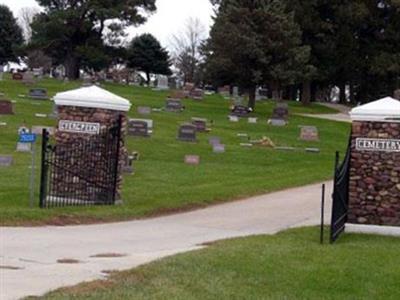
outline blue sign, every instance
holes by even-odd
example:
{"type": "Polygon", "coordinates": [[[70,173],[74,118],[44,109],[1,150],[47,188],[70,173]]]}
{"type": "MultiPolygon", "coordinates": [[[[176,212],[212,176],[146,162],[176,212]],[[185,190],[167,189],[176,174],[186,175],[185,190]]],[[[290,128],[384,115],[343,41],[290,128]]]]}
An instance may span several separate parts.
{"type": "Polygon", "coordinates": [[[36,140],[36,134],[26,133],[24,133],[19,135],[19,142],[22,143],[34,143],[36,140]]]}

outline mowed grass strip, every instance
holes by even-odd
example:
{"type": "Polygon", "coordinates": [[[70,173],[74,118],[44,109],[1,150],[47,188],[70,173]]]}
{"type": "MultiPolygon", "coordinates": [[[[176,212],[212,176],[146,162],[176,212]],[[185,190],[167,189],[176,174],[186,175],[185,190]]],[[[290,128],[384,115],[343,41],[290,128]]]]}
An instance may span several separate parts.
{"type": "Polygon", "coordinates": [[[80,284],[74,287],[64,288],[48,294],[39,299],[53,300],[70,299],[94,299],[98,300],[125,299],[287,299],[400,299],[400,273],[399,238],[346,234],[334,245],[319,245],[319,233],[317,228],[303,228],[288,231],[271,236],[260,236],[230,240],[213,243],[208,248],[167,258],[129,271],[112,273],[109,279],[80,284]]]}
{"type": "MultiPolygon", "coordinates": [[[[123,220],[202,206],[223,201],[233,200],[264,193],[318,182],[332,177],[334,154],[336,150],[344,152],[348,141],[349,124],[297,116],[296,113],[331,113],[336,111],[317,104],[305,108],[299,103],[290,103],[290,124],[285,127],[274,127],[266,124],[267,118],[271,116],[274,104],[266,101],[258,103],[255,115],[260,118],[258,124],[250,124],[244,119],[237,123],[228,122],[230,102],[217,95],[207,96],[203,102],[198,102],[188,99],[183,101],[186,109],[183,113],[155,112],[148,116],[140,116],[137,112],[137,106],[164,107],[168,92],[157,92],[147,88],[107,83],[103,87],[110,91],[130,100],[133,105],[129,117],[148,118],[154,119],[154,132],[151,138],[140,138],[126,137],[126,145],[129,152],[136,151],[140,152],[140,160],[134,163],[135,175],[125,175],[122,196],[124,202],[122,206],[108,207],[73,207],[49,209],[38,209],[40,166],[40,138],[37,142],[36,167],[35,206],[29,209],[29,183],[31,154],[15,152],[17,140],[17,128],[24,124],[30,127],[34,125],[56,126],[56,119],[34,117],[36,113],[50,114],[54,103],[50,101],[36,101],[19,97],[20,94],[27,94],[30,87],[7,78],[0,82],[0,92],[6,93],[6,98],[18,101],[15,105],[15,116],[0,116],[0,122],[6,122],[7,126],[0,126],[0,155],[13,155],[14,165],[8,168],[0,168],[0,225],[9,225],[74,224],[123,220]],[[186,143],[177,141],[178,125],[189,120],[193,117],[206,118],[213,123],[212,132],[198,134],[198,143],[186,143]],[[284,152],[259,147],[247,148],[241,147],[240,143],[248,141],[237,136],[238,133],[247,133],[251,139],[258,139],[268,135],[276,145],[298,147],[300,151],[284,152]],[[299,125],[313,125],[318,127],[321,138],[320,142],[304,142],[299,140],[299,125]],[[207,140],[212,136],[219,136],[222,143],[226,145],[226,154],[214,154],[207,140]],[[201,162],[199,166],[190,166],[183,163],[185,154],[201,155],[201,162]],[[316,147],[321,149],[321,153],[313,154],[304,152],[305,147],[316,147]]],[[[44,79],[34,86],[46,88],[51,98],[58,92],[80,87],[81,82],[71,82],[65,83],[52,79],[44,79]]]]}

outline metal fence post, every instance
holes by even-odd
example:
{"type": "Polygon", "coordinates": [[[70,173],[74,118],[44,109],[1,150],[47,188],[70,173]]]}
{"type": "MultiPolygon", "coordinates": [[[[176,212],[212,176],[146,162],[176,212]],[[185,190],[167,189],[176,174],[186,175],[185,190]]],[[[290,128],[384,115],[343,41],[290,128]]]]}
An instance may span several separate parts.
{"type": "Polygon", "coordinates": [[[46,207],[45,206],[45,200],[47,196],[47,173],[48,171],[46,159],[47,148],[48,140],[48,133],[46,129],[43,129],[42,134],[42,140],[41,167],[41,172],[40,193],[40,199],[39,206],[42,208],[46,207]]]}

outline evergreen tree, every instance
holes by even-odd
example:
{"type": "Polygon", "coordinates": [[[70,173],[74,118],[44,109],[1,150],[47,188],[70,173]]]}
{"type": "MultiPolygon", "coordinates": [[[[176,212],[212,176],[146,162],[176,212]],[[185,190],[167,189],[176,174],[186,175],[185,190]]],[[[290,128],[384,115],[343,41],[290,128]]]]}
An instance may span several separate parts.
{"type": "Polygon", "coordinates": [[[249,93],[249,107],[255,108],[255,92],[257,85],[268,83],[273,89],[275,98],[280,98],[280,91],[284,85],[294,83],[303,73],[309,58],[309,47],[301,46],[301,31],[294,19],[294,14],[288,11],[284,1],[270,0],[223,0],[216,4],[216,12],[215,23],[211,30],[210,37],[206,46],[207,54],[207,71],[215,75],[217,79],[230,80],[249,93]]]}
{"type": "Polygon", "coordinates": [[[56,1],[52,0],[36,0],[45,9],[44,12],[36,16],[32,24],[32,44],[43,51],[52,58],[54,62],[64,64],[66,69],[66,74],[69,79],[75,79],[79,78],[79,70],[81,66],[89,68],[99,69],[105,66],[111,58],[106,55],[107,48],[104,42],[104,36],[106,32],[122,32],[121,29],[131,25],[136,25],[144,23],[146,19],[142,12],[150,12],[155,10],[155,0],[77,0],[75,1],[63,0],[56,1]]]}
{"type": "Polygon", "coordinates": [[[10,61],[18,61],[18,56],[15,50],[22,45],[23,41],[22,30],[17,24],[17,22],[12,13],[8,7],[4,5],[0,5],[0,66],[10,61]]]}
{"type": "Polygon", "coordinates": [[[168,51],[163,48],[155,37],[150,34],[144,34],[133,39],[130,45],[127,50],[128,67],[136,69],[140,71],[145,72],[146,76],[147,85],[151,84],[150,83],[150,74],[155,74],[170,75],[171,73],[170,67],[171,65],[169,56],[168,51]]]}

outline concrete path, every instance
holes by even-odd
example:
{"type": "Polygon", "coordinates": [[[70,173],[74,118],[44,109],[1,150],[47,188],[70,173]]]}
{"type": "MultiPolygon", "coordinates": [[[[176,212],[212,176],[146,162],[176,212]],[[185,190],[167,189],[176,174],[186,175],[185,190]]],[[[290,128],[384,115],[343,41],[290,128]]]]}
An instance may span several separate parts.
{"type": "Polygon", "coordinates": [[[328,103],[318,103],[320,104],[327,107],[335,109],[339,111],[339,113],[335,114],[299,114],[299,115],[307,117],[324,119],[336,121],[347,122],[351,123],[350,115],[349,113],[351,109],[351,107],[344,105],[340,104],[328,103]]]}
{"type": "MultiPolygon", "coordinates": [[[[260,234],[271,234],[292,227],[318,224],[320,215],[321,183],[269,194],[180,214],[150,219],[119,223],[79,226],[23,228],[14,228],[0,227],[0,300],[16,299],[30,295],[41,295],[48,291],[64,286],[72,285],[85,281],[104,278],[108,270],[123,270],[132,268],[166,256],[201,248],[203,243],[223,239],[260,234]],[[78,260],[80,263],[57,263],[59,259],[78,260]],[[100,254],[114,254],[100,256],[115,256],[122,253],[123,257],[93,257],[100,254]]],[[[328,181],[326,198],[330,199],[332,183],[328,181]]],[[[328,205],[326,220],[329,220],[330,205],[328,205]]]]}

